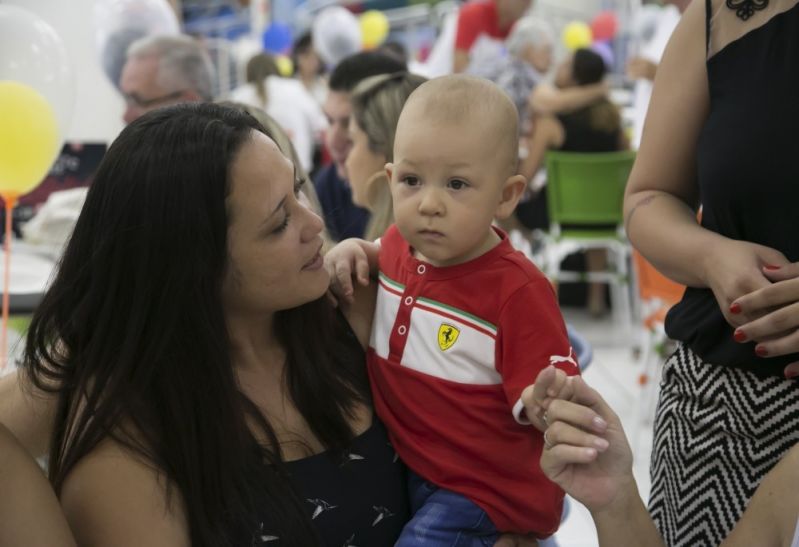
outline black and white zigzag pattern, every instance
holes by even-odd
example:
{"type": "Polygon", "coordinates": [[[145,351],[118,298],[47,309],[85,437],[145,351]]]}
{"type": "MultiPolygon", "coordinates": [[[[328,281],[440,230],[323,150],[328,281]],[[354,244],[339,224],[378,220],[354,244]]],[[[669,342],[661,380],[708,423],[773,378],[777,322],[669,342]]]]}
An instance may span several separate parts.
{"type": "Polygon", "coordinates": [[[682,344],[665,364],[655,423],[655,432],[651,466],[652,486],[649,509],[668,546],[716,547],[731,531],[763,477],[799,439],[799,383],[776,377],[761,379],[748,372],[704,363],[682,344]]]}

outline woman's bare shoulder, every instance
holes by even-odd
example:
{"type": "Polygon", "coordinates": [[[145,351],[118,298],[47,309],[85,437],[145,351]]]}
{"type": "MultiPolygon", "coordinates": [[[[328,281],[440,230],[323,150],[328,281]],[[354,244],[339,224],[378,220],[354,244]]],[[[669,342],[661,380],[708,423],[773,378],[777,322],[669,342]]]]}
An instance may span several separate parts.
{"type": "Polygon", "coordinates": [[[168,496],[166,479],[161,473],[127,448],[112,440],[105,440],[80,461],[68,475],[62,488],[61,501],[64,512],[79,544],[86,547],[112,545],[122,547],[146,545],[154,547],[190,545],[188,526],[179,493],[173,488],[168,496]]]}

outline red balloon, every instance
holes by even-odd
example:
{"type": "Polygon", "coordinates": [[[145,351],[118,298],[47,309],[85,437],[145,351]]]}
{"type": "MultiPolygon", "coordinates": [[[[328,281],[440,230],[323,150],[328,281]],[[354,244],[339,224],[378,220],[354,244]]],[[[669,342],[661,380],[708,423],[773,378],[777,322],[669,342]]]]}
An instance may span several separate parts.
{"type": "Polygon", "coordinates": [[[616,34],[618,23],[615,13],[608,11],[603,11],[594,17],[590,25],[592,32],[594,41],[602,41],[611,40],[616,34]]]}

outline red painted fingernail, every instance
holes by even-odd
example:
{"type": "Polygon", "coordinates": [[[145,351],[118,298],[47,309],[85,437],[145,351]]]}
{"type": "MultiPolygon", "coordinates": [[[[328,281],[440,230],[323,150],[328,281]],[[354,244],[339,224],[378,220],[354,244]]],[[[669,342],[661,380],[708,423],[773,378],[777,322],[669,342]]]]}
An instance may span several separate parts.
{"type": "Polygon", "coordinates": [[[774,265],[768,264],[764,264],[764,266],[763,267],[768,270],[777,270],[781,268],[782,267],[774,265]]]}
{"type": "Polygon", "coordinates": [[[737,342],[741,343],[746,341],[747,337],[745,333],[740,329],[736,329],[734,332],[734,338],[737,342]]]}
{"type": "Polygon", "coordinates": [[[761,357],[765,357],[768,356],[768,351],[765,347],[761,346],[756,346],[755,351],[756,354],[761,357]]]}
{"type": "Polygon", "coordinates": [[[785,374],[785,378],[788,379],[792,379],[798,376],[799,376],[799,372],[792,371],[790,372],[786,372],[785,374]]]}
{"type": "Polygon", "coordinates": [[[735,302],[730,305],[729,310],[732,314],[739,314],[742,310],[740,304],[736,302],[735,302]]]}

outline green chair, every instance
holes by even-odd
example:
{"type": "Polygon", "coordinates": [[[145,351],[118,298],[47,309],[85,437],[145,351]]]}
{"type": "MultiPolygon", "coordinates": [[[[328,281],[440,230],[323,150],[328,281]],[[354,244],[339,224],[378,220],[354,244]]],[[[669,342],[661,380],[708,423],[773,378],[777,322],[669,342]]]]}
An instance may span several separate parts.
{"type": "Polygon", "coordinates": [[[611,297],[614,319],[631,329],[633,313],[630,280],[630,246],[623,231],[623,199],[625,187],[636,155],[632,150],[602,153],[548,152],[546,156],[547,179],[547,204],[550,226],[544,271],[552,281],[563,282],[583,281],[609,283],[611,290],[611,297]],[[579,273],[561,270],[561,263],[566,256],[576,251],[603,248],[608,252],[608,271],[579,273]]]}

